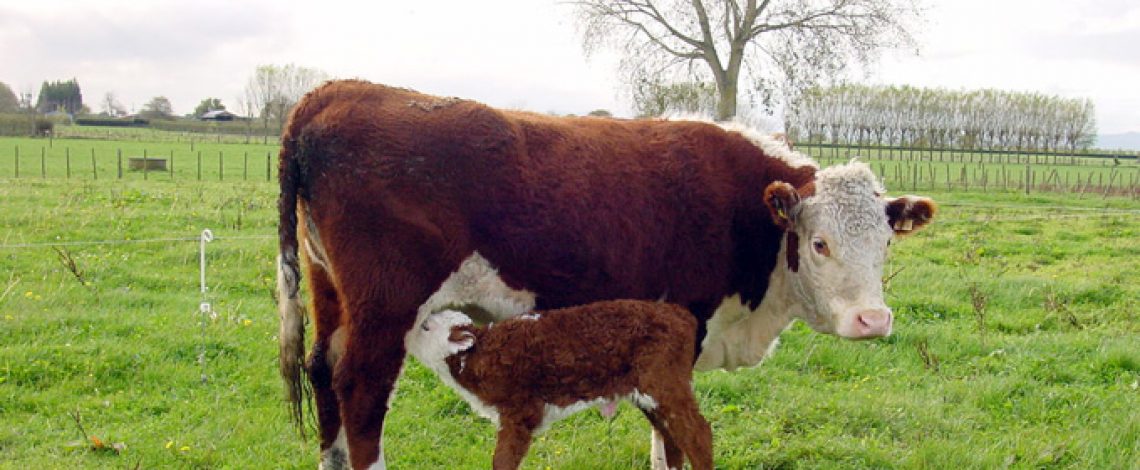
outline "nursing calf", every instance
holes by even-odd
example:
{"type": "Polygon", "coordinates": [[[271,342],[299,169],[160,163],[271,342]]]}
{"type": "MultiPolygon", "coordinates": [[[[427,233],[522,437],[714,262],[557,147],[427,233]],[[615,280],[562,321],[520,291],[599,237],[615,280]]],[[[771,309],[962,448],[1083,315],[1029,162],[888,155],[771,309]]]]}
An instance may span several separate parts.
{"type": "Polygon", "coordinates": [[[616,400],[626,399],[643,412],[657,432],[664,438],[667,464],[671,468],[681,468],[686,456],[695,470],[712,469],[712,434],[708,423],[700,414],[691,385],[696,321],[686,309],[671,304],[642,301],[611,301],[530,314],[478,328],[467,315],[450,309],[430,315],[408,338],[409,351],[463,397],[481,415],[499,424],[498,439],[493,460],[494,469],[516,469],[525,455],[533,437],[554,422],[593,405],[608,407],[616,400]]]}

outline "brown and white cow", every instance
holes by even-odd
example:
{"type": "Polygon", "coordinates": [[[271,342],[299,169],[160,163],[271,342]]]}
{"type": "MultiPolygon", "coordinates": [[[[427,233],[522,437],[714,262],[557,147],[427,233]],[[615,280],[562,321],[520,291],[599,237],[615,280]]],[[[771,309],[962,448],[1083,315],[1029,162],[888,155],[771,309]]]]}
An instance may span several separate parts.
{"type": "Polygon", "coordinates": [[[409,333],[407,344],[409,352],[455,390],[481,415],[495,422],[498,428],[493,464],[494,469],[515,469],[521,463],[534,436],[555,422],[596,404],[607,414],[612,414],[617,400],[627,400],[643,412],[655,431],[664,437],[668,467],[680,469],[686,457],[694,470],[713,469],[712,436],[710,426],[701,414],[692,387],[696,321],[688,311],[677,305],[653,301],[613,300],[555,310],[532,312],[479,328],[466,314],[451,310],[434,313],[409,333]]]}
{"type": "MultiPolygon", "coordinates": [[[[473,101],[441,98],[360,81],[336,81],[313,90],[294,108],[284,133],[280,162],[279,289],[281,368],[298,419],[302,400],[303,322],[299,293],[301,249],[311,290],[315,337],[306,370],[316,399],[323,467],[384,468],[381,436],[389,401],[406,356],[405,334],[432,312],[451,308],[481,314],[488,320],[609,299],[662,299],[688,307],[697,320],[697,369],[732,368],[756,365],[775,344],[777,335],[796,318],[818,331],[849,338],[885,337],[892,329],[891,311],[884,303],[880,278],[891,235],[915,230],[932,219],[935,208],[930,200],[911,196],[888,200],[870,169],[860,162],[824,169],[782,143],[743,128],[688,121],[565,118],[494,109],[473,101]]],[[[663,466],[660,436],[654,436],[654,466],[663,466]]]]}

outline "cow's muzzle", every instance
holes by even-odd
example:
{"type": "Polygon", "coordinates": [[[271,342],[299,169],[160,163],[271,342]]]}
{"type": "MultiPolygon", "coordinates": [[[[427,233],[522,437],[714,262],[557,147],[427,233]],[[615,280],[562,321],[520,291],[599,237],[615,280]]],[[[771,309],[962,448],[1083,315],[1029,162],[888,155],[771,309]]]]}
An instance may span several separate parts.
{"type": "Polygon", "coordinates": [[[889,336],[892,330],[893,317],[892,312],[888,309],[868,309],[857,312],[853,315],[847,323],[847,327],[840,330],[840,335],[846,338],[853,339],[865,339],[889,336]]]}

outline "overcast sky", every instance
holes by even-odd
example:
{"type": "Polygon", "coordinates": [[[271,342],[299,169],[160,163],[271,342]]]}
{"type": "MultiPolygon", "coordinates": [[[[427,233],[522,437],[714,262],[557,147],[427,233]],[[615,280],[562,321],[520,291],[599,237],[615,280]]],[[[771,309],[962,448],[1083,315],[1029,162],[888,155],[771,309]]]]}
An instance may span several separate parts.
{"type": "MultiPolygon", "coordinates": [[[[430,93],[476,99],[497,106],[581,114],[600,107],[628,116],[630,106],[620,95],[613,57],[584,58],[570,8],[553,0],[376,1],[170,0],[0,0],[0,80],[18,92],[37,92],[42,81],[78,78],[87,105],[97,112],[106,92],[113,92],[126,107],[136,110],[156,95],[169,97],[177,114],[189,113],[205,97],[217,97],[232,108],[251,74],[259,64],[294,64],[321,69],[336,77],[353,77],[413,88],[430,93]]],[[[1094,99],[1100,133],[1140,131],[1140,0],[927,0],[926,24],[919,28],[920,56],[908,51],[887,52],[872,75],[859,81],[966,89],[989,87],[1094,99]]]]}

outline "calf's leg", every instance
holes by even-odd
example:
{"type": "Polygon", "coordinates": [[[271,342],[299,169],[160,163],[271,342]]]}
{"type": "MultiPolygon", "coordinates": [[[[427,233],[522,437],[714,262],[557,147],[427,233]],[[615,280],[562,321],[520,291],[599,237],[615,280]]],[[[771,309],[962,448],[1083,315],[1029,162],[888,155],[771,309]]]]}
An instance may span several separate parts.
{"type": "Polygon", "coordinates": [[[657,409],[648,409],[644,408],[641,410],[653,427],[651,459],[652,470],[682,469],[684,458],[682,450],[676,443],[662,416],[657,409]],[[663,451],[663,455],[658,453],[663,451]]]}
{"type": "MultiPolygon", "coordinates": [[[[674,445],[680,449],[688,459],[694,470],[711,470],[713,466],[712,445],[712,434],[710,426],[700,413],[695,397],[690,388],[685,387],[684,393],[671,396],[667,399],[663,399],[657,411],[658,415],[661,419],[665,428],[669,430],[674,445]]],[[[681,468],[675,465],[670,461],[669,468],[681,468]]]]}
{"type": "Polygon", "coordinates": [[[493,470],[513,470],[519,467],[528,450],[532,440],[533,429],[515,420],[505,417],[501,417],[496,446],[493,458],[493,470]]]}

